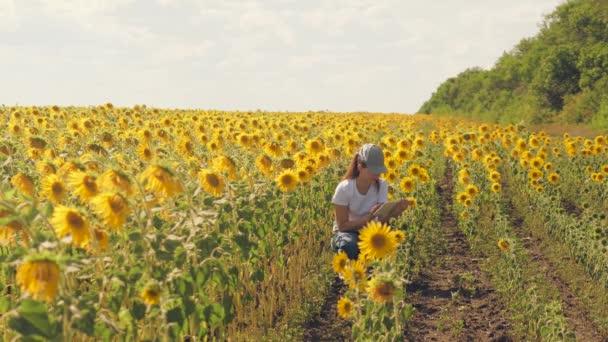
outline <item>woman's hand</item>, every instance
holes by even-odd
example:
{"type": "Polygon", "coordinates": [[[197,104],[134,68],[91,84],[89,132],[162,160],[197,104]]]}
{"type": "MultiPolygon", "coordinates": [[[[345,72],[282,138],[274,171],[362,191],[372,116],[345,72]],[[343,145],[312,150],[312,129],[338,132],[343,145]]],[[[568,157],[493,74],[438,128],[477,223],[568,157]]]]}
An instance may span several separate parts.
{"type": "Polygon", "coordinates": [[[373,218],[375,213],[382,205],[382,203],[378,203],[374,205],[373,205],[370,210],[370,214],[368,214],[372,216],[370,217],[373,218]]]}

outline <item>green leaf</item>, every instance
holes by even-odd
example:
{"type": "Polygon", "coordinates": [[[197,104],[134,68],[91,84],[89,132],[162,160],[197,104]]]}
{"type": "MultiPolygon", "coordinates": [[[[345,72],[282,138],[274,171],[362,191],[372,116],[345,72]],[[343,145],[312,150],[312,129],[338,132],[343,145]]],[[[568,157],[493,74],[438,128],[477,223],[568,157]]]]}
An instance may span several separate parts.
{"type": "Polygon", "coordinates": [[[213,304],[206,306],[204,310],[205,317],[207,322],[214,328],[222,325],[225,315],[224,307],[218,303],[213,303],[213,304]]]}
{"type": "Polygon", "coordinates": [[[134,300],[132,304],[131,315],[137,320],[141,320],[144,316],[146,311],[146,307],[145,304],[138,300],[134,300]]]}
{"type": "Polygon", "coordinates": [[[166,315],[167,323],[177,323],[181,326],[183,325],[184,319],[181,308],[180,307],[176,307],[167,311],[166,315]]]}
{"type": "Polygon", "coordinates": [[[14,330],[25,336],[39,336],[49,338],[55,337],[54,336],[53,326],[49,320],[45,304],[29,299],[24,299],[18,309],[18,316],[12,317],[9,321],[9,326],[14,330]]]}
{"type": "Polygon", "coordinates": [[[94,326],[95,322],[96,314],[94,310],[82,310],[81,313],[83,315],[72,323],[72,327],[76,328],[77,330],[81,331],[90,336],[93,336],[94,332],[94,326]]]}

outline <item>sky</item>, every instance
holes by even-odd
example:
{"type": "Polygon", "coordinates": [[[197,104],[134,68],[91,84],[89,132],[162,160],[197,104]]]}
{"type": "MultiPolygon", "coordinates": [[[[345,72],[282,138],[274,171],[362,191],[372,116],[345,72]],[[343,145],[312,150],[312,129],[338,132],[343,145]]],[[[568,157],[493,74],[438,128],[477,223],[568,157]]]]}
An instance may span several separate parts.
{"type": "Polygon", "coordinates": [[[191,108],[228,110],[305,111],[311,110],[415,113],[443,81],[471,67],[491,68],[502,54],[511,50],[520,40],[537,34],[545,16],[565,0],[324,0],[0,0],[0,103],[8,106],[21,105],[93,106],[110,102],[117,106],[131,106],[138,104],[163,108],[191,108]]]}

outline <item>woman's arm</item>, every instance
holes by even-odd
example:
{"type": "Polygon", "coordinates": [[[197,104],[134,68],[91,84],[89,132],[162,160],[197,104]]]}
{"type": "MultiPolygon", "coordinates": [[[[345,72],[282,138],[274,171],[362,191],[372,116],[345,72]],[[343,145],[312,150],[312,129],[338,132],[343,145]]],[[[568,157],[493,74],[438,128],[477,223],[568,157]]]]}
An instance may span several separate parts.
{"type": "Polygon", "coordinates": [[[375,205],[371,210],[369,214],[357,220],[348,220],[348,207],[339,205],[334,205],[335,209],[335,217],[339,231],[342,232],[353,231],[357,231],[367,224],[371,220],[373,219],[373,214],[379,207],[379,205],[375,205]]]}

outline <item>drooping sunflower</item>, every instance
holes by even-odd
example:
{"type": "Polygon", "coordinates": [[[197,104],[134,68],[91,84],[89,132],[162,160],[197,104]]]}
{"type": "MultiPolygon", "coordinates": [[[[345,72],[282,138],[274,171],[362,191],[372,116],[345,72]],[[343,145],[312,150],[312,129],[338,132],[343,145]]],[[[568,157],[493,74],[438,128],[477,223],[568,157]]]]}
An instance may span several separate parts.
{"type": "Polygon", "coordinates": [[[353,303],[350,299],[345,297],[341,297],[338,302],[337,305],[337,309],[338,315],[342,318],[346,319],[350,318],[351,315],[354,308],[354,304],[353,303]]]}
{"type": "Polygon", "coordinates": [[[121,192],[127,196],[131,195],[133,191],[133,187],[131,181],[127,175],[121,170],[115,169],[110,169],[105,172],[97,179],[100,190],[106,192],[110,192],[117,191],[121,192]]]}
{"type": "Polygon", "coordinates": [[[87,248],[87,250],[91,253],[96,253],[107,250],[109,245],[109,240],[108,233],[104,230],[98,227],[96,227],[93,231],[93,235],[95,239],[96,243],[95,248],[92,248],[91,243],[87,248]]]}
{"type": "Polygon", "coordinates": [[[199,180],[203,189],[208,193],[216,197],[220,197],[223,195],[225,183],[223,177],[219,174],[212,170],[208,169],[203,170],[199,171],[198,176],[199,176],[199,180]]]}
{"type": "Polygon", "coordinates": [[[288,192],[293,190],[296,188],[298,181],[298,177],[294,171],[290,170],[285,170],[277,177],[276,181],[279,188],[282,192],[288,192]]]}
{"type": "Polygon", "coordinates": [[[58,264],[49,258],[43,257],[38,259],[34,258],[28,260],[21,265],[17,271],[16,278],[16,283],[20,286],[22,291],[26,292],[36,300],[42,300],[50,302],[55,298],[59,285],[60,272],[58,264]]]}
{"type": "Polygon", "coordinates": [[[389,279],[385,279],[377,277],[373,277],[368,283],[366,291],[373,301],[377,303],[384,303],[388,302],[392,300],[395,293],[396,287],[393,281],[389,279]]]}
{"type": "Polygon", "coordinates": [[[152,165],[145,169],[141,174],[141,178],[145,184],[144,187],[147,191],[153,192],[161,198],[167,198],[180,193],[183,191],[183,186],[179,180],[171,170],[167,167],[159,165],[152,165]]]}
{"type": "Polygon", "coordinates": [[[51,174],[45,177],[44,177],[41,183],[41,193],[42,197],[48,199],[55,204],[60,203],[63,199],[67,197],[67,190],[65,185],[61,179],[55,174],[51,174]]]}
{"type": "Polygon", "coordinates": [[[264,145],[264,151],[270,155],[277,157],[281,156],[283,153],[281,146],[278,142],[270,141],[264,145]]]}
{"type": "Polygon", "coordinates": [[[72,234],[72,242],[76,247],[84,248],[89,243],[90,235],[88,227],[88,222],[79,210],[60,205],[55,208],[50,221],[58,237],[63,237],[69,234],[72,234]]]}
{"type": "Polygon", "coordinates": [[[270,176],[273,169],[273,163],[271,158],[265,154],[262,154],[256,158],[255,163],[258,169],[264,174],[268,176],[270,176]]]}
{"type": "Polygon", "coordinates": [[[361,231],[359,236],[360,240],[358,244],[361,252],[375,259],[381,259],[388,255],[392,254],[396,249],[397,243],[393,234],[392,235],[390,229],[387,224],[375,221],[370,221],[361,231]]]}
{"type": "Polygon", "coordinates": [[[68,181],[68,185],[71,186],[76,193],[83,202],[88,202],[92,197],[96,196],[99,192],[96,177],[81,171],[77,171],[72,173],[71,173],[68,181]]]}
{"type": "Polygon", "coordinates": [[[358,289],[362,291],[365,289],[366,283],[366,273],[365,275],[366,267],[364,261],[360,260],[355,261],[350,259],[346,266],[343,274],[345,283],[348,284],[351,289],[358,289]]]}
{"type": "Polygon", "coordinates": [[[97,215],[102,218],[104,224],[112,228],[120,228],[125,222],[130,210],[126,198],[118,192],[105,192],[107,193],[102,193],[96,196],[90,201],[93,206],[93,209],[97,215]]]}
{"type": "Polygon", "coordinates": [[[332,265],[335,272],[339,274],[343,274],[348,263],[349,259],[347,255],[344,251],[340,251],[339,253],[335,254],[332,261],[332,265]]]}
{"type": "Polygon", "coordinates": [[[20,172],[11,178],[11,184],[16,188],[22,193],[31,197],[34,196],[34,183],[31,177],[23,173],[20,172]]]}
{"type": "Polygon", "coordinates": [[[157,281],[153,280],[147,283],[142,291],[141,295],[145,303],[149,305],[154,305],[160,303],[161,290],[160,285],[157,281]]]}

